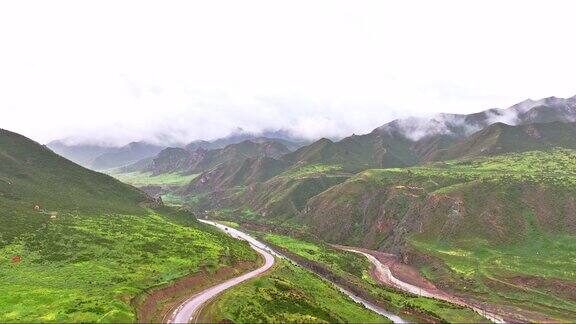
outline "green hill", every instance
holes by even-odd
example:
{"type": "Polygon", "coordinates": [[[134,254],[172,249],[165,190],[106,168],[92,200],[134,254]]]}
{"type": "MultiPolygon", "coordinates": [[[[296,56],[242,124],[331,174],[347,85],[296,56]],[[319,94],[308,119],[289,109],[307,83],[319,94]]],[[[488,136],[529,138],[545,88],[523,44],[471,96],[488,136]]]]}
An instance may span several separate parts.
{"type": "Polygon", "coordinates": [[[209,192],[225,190],[238,186],[245,186],[251,184],[265,181],[282,172],[288,168],[289,164],[283,161],[267,157],[256,157],[238,161],[231,161],[221,164],[214,169],[203,173],[192,181],[184,192],[188,194],[196,194],[204,192],[209,192]]]}
{"type": "MultiPolygon", "coordinates": [[[[217,216],[252,223],[262,223],[288,231],[305,231],[325,241],[365,247],[399,254],[402,260],[420,269],[424,275],[440,287],[466,297],[496,305],[520,321],[539,321],[546,320],[567,321],[576,319],[574,295],[568,287],[576,287],[576,269],[572,261],[576,255],[576,151],[545,146],[546,150],[507,154],[443,162],[419,167],[382,169],[372,169],[353,175],[342,172],[341,166],[306,165],[286,171],[264,182],[251,185],[233,195],[220,194],[217,216]],[[226,212],[222,207],[233,208],[236,212],[226,212]]],[[[511,128],[524,130],[529,127],[511,128]]],[[[551,137],[542,134],[542,139],[551,137]]]]}
{"type": "Polygon", "coordinates": [[[538,151],[503,155],[473,160],[451,161],[420,168],[368,170],[311,198],[293,222],[298,221],[324,240],[399,253],[404,261],[419,267],[424,274],[441,286],[460,294],[492,303],[519,309],[525,320],[537,320],[542,315],[555,320],[564,321],[576,318],[574,294],[566,292],[561,286],[572,287],[576,286],[576,269],[571,261],[576,257],[576,189],[576,151],[555,149],[549,152],[538,151]]]}
{"type": "Polygon", "coordinates": [[[121,169],[125,172],[152,172],[153,176],[165,173],[175,173],[190,174],[199,173],[210,170],[224,163],[231,162],[241,162],[248,158],[261,157],[269,157],[276,158],[289,152],[289,148],[277,141],[270,141],[254,142],[246,140],[239,143],[229,145],[223,148],[208,150],[200,147],[192,151],[180,148],[168,148],[162,151],[153,159],[135,163],[135,164],[121,169]]]}
{"type": "Polygon", "coordinates": [[[494,124],[472,135],[461,142],[451,146],[446,149],[436,151],[430,158],[432,160],[446,160],[503,154],[503,153],[522,152],[537,150],[545,151],[558,147],[576,149],[576,123],[570,123],[554,122],[552,123],[540,123],[517,126],[512,126],[501,123],[494,124]]]}
{"type": "Polygon", "coordinates": [[[140,191],[106,175],[94,172],[79,166],[59,156],[48,149],[20,135],[0,129],[0,240],[0,322],[22,321],[91,322],[131,322],[136,320],[135,298],[149,288],[169,283],[180,277],[233,265],[240,261],[256,261],[256,255],[247,245],[199,224],[191,215],[166,208],[140,191]]]}
{"type": "MultiPolygon", "coordinates": [[[[490,125],[497,124],[495,128],[502,128],[502,122],[518,125],[558,122],[570,123],[576,120],[576,96],[568,99],[551,97],[535,101],[527,100],[506,109],[492,109],[468,115],[452,114],[438,114],[430,118],[414,118],[398,119],[383,125],[364,135],[353,135],[336,142],[324,138],[284,156],[283,159],[294,164],[340,164],[344,170],[356,172],[373,168],[408,167],[417,165],[435,159],[446,150],[451,150],[445,159],[458,157],[458,151],[471,150],[479,146],[474,143],[477,137],[494,136],[485,132],[496,132],[490,125]],[[469,136],[479,131],[484,132],[474,137],[469,136]],[[458,146],[452,149],[454,145],[461,141],[465,142],[458,146]]],[[[514,148],[510,147],[505,152],[515,152],[514,148]]],[[[531,149],[540,149],[537,145],[531,149]]],[[[530,150],[526,146],[522,151],[530,150]]]]}

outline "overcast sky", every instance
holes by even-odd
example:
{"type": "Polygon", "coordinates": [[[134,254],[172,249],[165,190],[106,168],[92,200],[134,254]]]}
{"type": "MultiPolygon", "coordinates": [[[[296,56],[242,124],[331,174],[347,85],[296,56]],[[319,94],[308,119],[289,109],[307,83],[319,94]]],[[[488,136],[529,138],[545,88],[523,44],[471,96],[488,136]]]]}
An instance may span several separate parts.
{"type": "Polygon", "coordinates": [[[366,132],[394,118],[409,115],[423,116],[438,112],[466,113],[496,107],[506,107],[528,98],[536,99],[549,96],[568,97],[576,95],[576,46],[574,42],[576,2],[531,1],[313,1],[128,1],[14,1],[0,1],[0,127],[19,132],[41,142],[62,138],[121,144],[134,140],[158,140],[164,138],[181,141],[222,136],[237,127],[252,131],[284,128],[306,137],[337,136],[366,132]]]}

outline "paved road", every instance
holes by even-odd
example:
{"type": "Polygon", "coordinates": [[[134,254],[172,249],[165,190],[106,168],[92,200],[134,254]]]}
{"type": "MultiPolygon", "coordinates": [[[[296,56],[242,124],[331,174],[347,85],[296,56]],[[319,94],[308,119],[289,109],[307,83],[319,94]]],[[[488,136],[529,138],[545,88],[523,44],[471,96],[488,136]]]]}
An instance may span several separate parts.
{"type": "MultiPolygon", "coordinates": [[[[244,240],[250,243],[251,247],[259,253],[265,258],[265,264],[260,268],[236,278],[231,279],[225,282],[207,289],[193,296],[180,305],[170,316],[168,323],[184,323],[195,322],[197,316],[206,302],[213,298],[223,291],[236,285],[244,281],[257,276],[268,270],[275,262],[274,256],[282,258],[286,257],[274,251],[269,247],[263,243],[240,231],[215,222],[203,220],[198,221],[215,226],[225,231],[233,237],[244,240]]],[[[388,318],[395,323],[407,323],[402,318],[383,309],[355,295],[349,291],[329,280],[324,278],[349,297],[356,302],[375,312],[388,318]]],[[[292,262],[290,259],[286,259],[292,262]]]]}
{"type": "Polygon", "coordinates": [[[250,243],[252,248],[264,257],[265,261],[263,266],[255,270],[207,289],[193,296],[180,305],[170,316],[168,323],[185,323],[194,322],[195,316],[197,316],[202,307],[210,300],[225,290],[247,280],[258,276],[272,267],[275,262],[274,257],[267,247],[246,234],[229,227],[211,221],[199,220],[205,223],[216,226],[224,230],[230,235],[236,238],[245,240],[250,243]]]}

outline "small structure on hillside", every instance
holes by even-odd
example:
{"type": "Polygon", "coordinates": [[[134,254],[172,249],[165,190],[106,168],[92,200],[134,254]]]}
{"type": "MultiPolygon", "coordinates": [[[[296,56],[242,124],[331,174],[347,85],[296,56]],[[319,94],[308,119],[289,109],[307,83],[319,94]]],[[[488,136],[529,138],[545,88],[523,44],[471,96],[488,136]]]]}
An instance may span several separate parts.
{"type": "Polygon", "coordinates": [[[50,219],[54,219],[57,218],[58,214],[58,212],[50,212],[49,215],[50,219]]]}
{"type": "Polygon", "coordinates": [[[21,256],[17,255],[15,255],[11,257],[12,264],[13,263],[17,263],[21,262],[22,259],[21,256]]]}
{"type": "Polygon", "coordinates": [[[40,211],[41,208],[40,205],[36,204],[37,205],[33,205],[35,206],[33,207],[35,211],[40,211]]]}

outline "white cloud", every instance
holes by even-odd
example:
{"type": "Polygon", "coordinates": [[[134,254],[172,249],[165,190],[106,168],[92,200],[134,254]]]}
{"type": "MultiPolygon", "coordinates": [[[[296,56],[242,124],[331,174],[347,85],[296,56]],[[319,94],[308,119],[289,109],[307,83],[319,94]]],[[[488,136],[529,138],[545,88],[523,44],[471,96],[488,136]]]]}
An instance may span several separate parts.
{"type": "Polygon", "coordinates": [[[397,116],[428,115],[438,112],[469,112],[496,107],[505,107],[529,97],[534,99],[553,95],[565,97],[576,94],[574,85],[576,46],[572,40],[574,3],[567,1],[530,2],[526,1],[396,1],[329,1],[17,1],[0,3],[0,127],[17,131],[41,141],[70,136],[93,141],[125,142],[138,139],[155,140],[167,137],[184,141],[221,136],[237,127],[255,131],[267,128],[285,128],[309,137],[342,135],[367,132],[397,116]]]}

